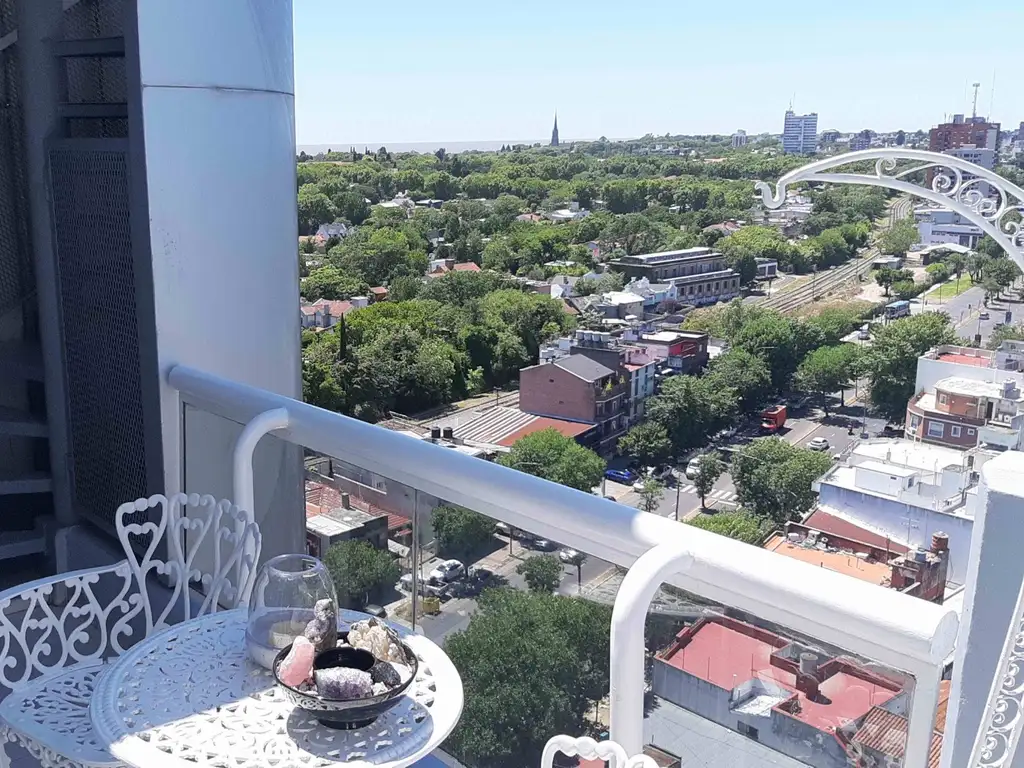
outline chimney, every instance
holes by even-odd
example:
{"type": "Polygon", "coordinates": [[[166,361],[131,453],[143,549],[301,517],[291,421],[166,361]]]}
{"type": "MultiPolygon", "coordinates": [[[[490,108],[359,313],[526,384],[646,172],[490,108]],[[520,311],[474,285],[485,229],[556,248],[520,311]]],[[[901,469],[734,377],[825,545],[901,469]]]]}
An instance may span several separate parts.
{"type": "Polygon", "coordinates": [[[817,657],[815,654],[807,652],[802,652],[799,657],[799,668],[801,673],[812,676],[816,676],[817,666],[817,657]]]}
{"type": "Polygon", "coordinates": [[[359,296],[357,297],[351,297],[349,300],[353,308],[363,308],[369,305],[369,301],[368,297],[359,296]]]}
{"type": "Polygon", "coordinates": [[[430,441],[434,442],[438,441],[441,437],[441,427],[435,425],[430,428],[430,441]]]}
{"type": "Polygon", "coordinates": [[[454,440],[454,432],[452,426],[445,426],[442,430],[442,435],[444,439],[449,440],[454,440]]]}
{"type": "Polygon", "coordinates": [[[949,551],[949,536],[943,532],[937,532],[932,535],[931,546],[931,551],[936,554],[941,554],[949,551]]]}
{"type": "Polygon", "coordinates": [[[350,494],[346,492],[343,492],[340,494],[342,507],[346,509],[352,509],[351,505],[350,494]]]}

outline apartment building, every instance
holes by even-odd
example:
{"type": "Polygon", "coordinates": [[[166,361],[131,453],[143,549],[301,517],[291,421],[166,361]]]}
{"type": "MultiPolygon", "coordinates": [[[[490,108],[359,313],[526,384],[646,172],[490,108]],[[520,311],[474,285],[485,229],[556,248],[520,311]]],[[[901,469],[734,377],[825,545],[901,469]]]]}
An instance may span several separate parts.
{"type": "Polygon", "coordinates": [[[733,149],[745,146],[748,141],[748,136],[745,130],[738,130],[731,136],[731,145],[733,149]]]}
{"type": "Polygon", "coordinates": [[[979,447],[990,451],[1021,450],[1024,421],[1024,375],[1021,370],[1024,359],[1024,344],[1018,341],[1007,341],[994,351],[952,346],[943,346],[930,351],[919,359],[915,395],[908,403],[905,430],[907,437],[929,443],[964,449],[979,447]]]}
{"type": "Polygon", "coordinates": [[[610,263],[611,268],[624,273],[631,280],[645,278],[652,283],[664,283],[674,287],[678,300],[686,304],[703,305],[731,299],[740,295],[739,275],[727,265],[725,256],[705,246],[686,249],[622,257],[610,263]]]}
{"type": "MultiPolygon", "coordinates": [[[[981,228],[959,214],[947,208],[935,208],[923,206],[914,210],[914,215],[918,227],[920,242],[926,246],[931,245],[954,244],[974,249],[984,234],[981,228]]],[[[978,190],[984,194],[983,190],[978,190]]]]}
{"type": "Polygon", "coordinates": [[[520,373],[519,409],[526,413],[597,426],[593,433],[587,433],[592,447],[601,452],[610,452],[628,424],[630,390],[627,379],[622,373],[581,354],[576,354],[522,369],[520,373]]]}
{"type": "Polygon", "coordinates": [[[812,113],[805,115],[798,115],[791,109],[785,113],[784,128],[782,139],[784,154],[814,154],[817,149],[817,113],[812,113]]]}
{"type": "Polygon", "coordinates": [[[945,152],[969,145],[980,148],[998,149],[1000,123],[988,121],[983,117],[965,118],[961,113],[953,116],[953,122],[940,124],[930,130],[929,135],[929,150],[935,152],[945,152]]]}

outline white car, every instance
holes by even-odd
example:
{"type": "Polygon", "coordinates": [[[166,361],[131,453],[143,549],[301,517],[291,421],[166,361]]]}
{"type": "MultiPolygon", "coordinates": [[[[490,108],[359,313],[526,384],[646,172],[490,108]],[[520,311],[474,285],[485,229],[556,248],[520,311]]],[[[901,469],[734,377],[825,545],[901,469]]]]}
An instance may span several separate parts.
{"type": "Polygon", "coordinates": [[[559,558],[563,563],[570,564],[574,563],[580,556],[580,554],[577,550],[569,548],[565,548],[560,550],[558,554],[559,558]]]}
{"type": "Polygon", "coordinates": [[[685,472],[687,479],[692,480],[695,478],[699,470],[700,460],[701,456],[696,456],[689,461],[686,467],[685,472]]]}
{"type": "Polygon", "coordinates": [[[464,575],[465,573],[465,567],[462,562],[454,559],[450,559],[439,563],[430,573],[430,578],[445,582],[450,582],[464,575]]]}
{"type": "Polygon", "coordinates": [[[807,443],[807,448],[811,450],[821,452],[829,450],[830,445],[829,441],[822,437],[815,437],[807,443]]]}

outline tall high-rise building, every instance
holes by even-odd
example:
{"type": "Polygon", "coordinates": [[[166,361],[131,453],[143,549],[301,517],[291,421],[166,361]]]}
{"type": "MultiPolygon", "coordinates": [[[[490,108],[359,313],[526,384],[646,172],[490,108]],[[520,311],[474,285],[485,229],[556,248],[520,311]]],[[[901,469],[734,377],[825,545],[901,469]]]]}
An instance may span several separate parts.
{"type": "Polygon", "coordinates": [[[788,154],[814,154],[817,148],[817,113],[812,113],[805,115],[797,115],[791,109],[786,111],[783,135],[783,153],[788,154]]]}
{"type": "Polygon", "coordinates": [[[732,136],[732,141],[731,143],[733,148],[738,148],[746,145],[748,140],[747,132],[743,130],[737,130],[732,136]]]}
{"type": "Polygon", "coordinates": [[[559,132],[557,118],[557,112],[554,118],[554,124],[551,137],[551,141],[550,145],[555,147],[559,146],[559,132]]]}
{"type": "Polygon", "coordinates": [[[989,122],[984,118],[969,118],[965,120],[963,115],[955,115],[953,122],[940,124],[931,129],[929,136],[929,150],[936,152],[943,152],[969,145],[976,147],[997,150],[1000,127],[999,123],[989,122]]]}

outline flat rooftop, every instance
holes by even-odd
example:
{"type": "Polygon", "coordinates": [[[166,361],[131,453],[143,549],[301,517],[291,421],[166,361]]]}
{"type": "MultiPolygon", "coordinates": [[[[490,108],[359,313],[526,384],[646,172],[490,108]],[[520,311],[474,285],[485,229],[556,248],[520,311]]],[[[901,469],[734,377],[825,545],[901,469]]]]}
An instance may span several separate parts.
{"type": "Polygon", "coordinates": [[[845,724],[862,716],[874,706],[881,706],[896,696],[901,690],[896,682],[884,687],[873,675],[859,676],[853,663],[843,664],[837,672],[818,683],[823,700],[813,701],[797,690],[795,674],[770,663],[773,652],[791,644],[788,640],[752,626],[733,621],[729,627],[717,620],[706,622],[691,635],[688,642],[675,650],[663,661],[696,677],[728,691],[751,679],[769,681],[791,692],[790,701],[796,700],[799,705],[798,711],[784,713],[821,731],[832,733],[845,724]],[[743,632],[733,626],[744,627],[743,632]]]}
{"type": "Polygon", "coordinates": [[[852,553],[839,551],[834,552],[792,543],[784,535],[776,535],[764,544],[764,549],[829,570],[882,586],[888,586],[891,578],[891,569],[886,563],[865,560],[852,553]]]}
{"type": "Polygon", "coordinates": [[[715,252],[710,248],[704,247],[695,247],[691,248],[628,256],[624,256],[617,260],[617,263],[640,265],[650,265],[681,260],[703,258],[714,256],[722,257],[722,254],[715,252]]]}
{"type": "Polygon", "coordinates": [[[949,466],[966,467],[966,458],[965,453],[956,449],[901,439],[871,439],[863,441],[852,451],[851,458],[883,461],[884,463],[930,471],[940,470],[949,466]]]}
{"type": "MultiPolygon", "coordinates": [[[[996,399],[1003,399],[1003,383],[985,381],[962,377],[949,377],[936,382],[935,389],[950,393],[972,397],[984,397],[996,399]]],[[[1020,396],[1019,391],[1016,397],[1009,399],[1019,400],[1020,396]]]]}
{"type": "Polygon", "coordinates": [[[943,362],[986,368],[993,367],[995,360],[995,356],[993,353],[980,350],[973,353],[965,351],[943,351],[941,348],[935,355],[936,360],[943,362]]]}

